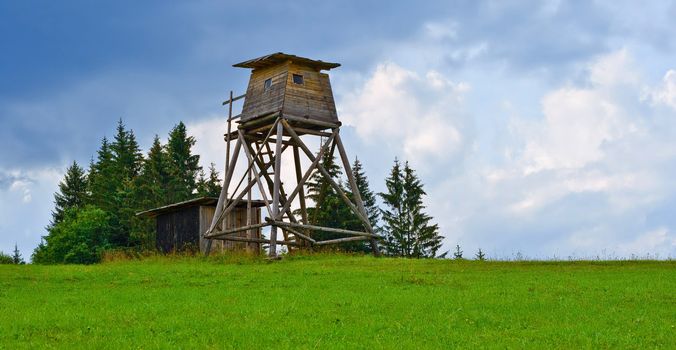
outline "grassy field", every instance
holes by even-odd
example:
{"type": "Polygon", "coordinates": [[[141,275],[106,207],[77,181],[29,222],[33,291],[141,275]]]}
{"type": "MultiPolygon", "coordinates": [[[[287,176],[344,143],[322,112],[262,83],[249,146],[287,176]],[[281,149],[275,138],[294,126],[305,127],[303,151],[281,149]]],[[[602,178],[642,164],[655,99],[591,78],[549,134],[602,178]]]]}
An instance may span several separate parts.
{"type": "Polygon", "coordinates": [[[0,266],[0,348],[202,348],[456,348],[641,348],[676,348],[676,262],[634,261],[594,262],[488,262],[433,260],[378,259],[370,257],[315,256],[289,258],[273,262],[242,258],[151,258],[141,261],[123,261],[91,266],[0,266]]]}

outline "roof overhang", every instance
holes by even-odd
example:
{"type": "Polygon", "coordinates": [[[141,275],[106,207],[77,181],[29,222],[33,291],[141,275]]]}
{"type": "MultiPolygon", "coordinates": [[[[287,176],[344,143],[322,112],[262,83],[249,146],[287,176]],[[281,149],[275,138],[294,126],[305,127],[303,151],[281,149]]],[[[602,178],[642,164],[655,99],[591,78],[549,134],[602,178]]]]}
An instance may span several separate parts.
{"type": "Polygon", "coordinates": [[[314,60],[298,56],[286,54],[281,52],[275,53],[253,59],[238,63],[233,65],[233,67],[257,69],[265,68],[283,63],[289,61],[297,64],[314,68],[318,70],[328,70],[339,67],[339,63],[326,62],[319,60],[314,60]]]}
{"type": "MultiPolygon", "coordinates": [[[[216,206],[218,202],[218,198],[214,197],[202,197],[181,202],[175,203],[160,207],[136,213],[135,216],[141,216],[154,217],[165,213],[177,211],[186,208],[196,206],[216,206]]],[[[252,207],[260,207],[265,206],[265,202],[261,200],[252,200],[251,203],[252,207]]],[[[247,200],[240,200],[235,207],[239,208],[243,208],[247,207],[247,200]]]]}

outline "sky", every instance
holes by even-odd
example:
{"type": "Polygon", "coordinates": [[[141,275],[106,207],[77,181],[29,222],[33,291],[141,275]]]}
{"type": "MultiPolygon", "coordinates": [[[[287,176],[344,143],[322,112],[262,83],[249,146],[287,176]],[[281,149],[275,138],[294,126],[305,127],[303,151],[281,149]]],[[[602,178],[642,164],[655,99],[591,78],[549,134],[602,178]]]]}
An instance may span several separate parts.
{"type": "Polygon", "coordinates": [[[672,258],[676,256],[676,57],[676,3],[672,1],[336,1],[326,2],[304,1],[4,1],[0,0],[0,249],[11,253],[16,243],[25,257],[29,257],[51,219],[53,196],[67,166],[74,161],[87,166],[104,136],[111,137],[120,117],[135,133],[145,152],[156,133],[164,138],[174,125],[183,120],[196,140],[202,166],[214,161],[222,171],[224,160],[225,109],[220,105],[232,89],[237,95],[245,92],[249,70],[231,67],[235,63],[278,51],[343,64],[330,74],[347,152],[362,161],[374,191],[384,191],[384,179],[396,158],[410,163],[425,184],[425,206],[445,238],[443,252],[460,245],[468,257],[480,248],[493,258],[672,258]]]}

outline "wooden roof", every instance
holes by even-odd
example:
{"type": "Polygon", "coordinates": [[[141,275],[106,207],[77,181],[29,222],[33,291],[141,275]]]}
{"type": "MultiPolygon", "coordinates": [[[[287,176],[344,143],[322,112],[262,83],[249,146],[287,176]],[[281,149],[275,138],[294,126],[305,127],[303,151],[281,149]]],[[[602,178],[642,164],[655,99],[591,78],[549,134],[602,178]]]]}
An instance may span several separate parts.
{"type": "Polygon", "coordinates": [[[339,67],[339,63],[324,62],[320,60],[314,60],[298,56],[286,54],[281,52],[271,54],[239,63],[233,65],[233,67],[248,68],[256,69],[270,67],[290,60],[294,63],[314,68],[318,70],[328,70],[339,67]]]}
{"type": "MultiPolygon", "coordinates": [[[[202,197],[176,203],[140,212],[135,214],[137,216],[143,216],[154,217],[161,214],[174,211],[193,206],[216,206],[218,202],[218,198],[214,197],[202,197]]],[[[265,205],[264,201],[260,200],[251,200],[252,207],[261,207],[265,205]]],[[[236,207],[245,208],[247,205],[247,200],[243,199],[237,203],[236,207]]]]}

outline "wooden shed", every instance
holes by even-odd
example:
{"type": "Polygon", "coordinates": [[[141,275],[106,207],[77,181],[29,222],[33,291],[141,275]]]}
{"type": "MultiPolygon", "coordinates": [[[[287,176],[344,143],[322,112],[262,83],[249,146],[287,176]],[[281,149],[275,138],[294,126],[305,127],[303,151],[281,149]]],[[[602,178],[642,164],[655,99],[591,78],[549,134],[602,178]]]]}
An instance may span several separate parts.
{"type": "MultiPolygon", "coordinates": [[[[202,234],[207,231],[213,219],[218,199],[213,197],[202,197],[141,212],[136,215],[156,218],[156,248],[163,253],[193,249],[199,248],[204,253],[207,241],[202,238],[202,234]]],[[[245,227],[247,218],[247,201],[242,199],[228,216],[228,228],[245,227]]],[[[259,252],[261,247],[259,243],[249,243],[230,241],[217,241],[212,243],[211,249],[216,251],[231,250],[245,250],[248,243],[250,249],[259,252]]],[[[261,201],[252,200],[252,224],[257,224],[261,222],[261,207],[265,204],[261,201]]],[[[251,229],[253,230],[239,232],[238,236],[246,238],[248,233],[251,238],[261,238],[261,229],[251,229]]]]}
{"type": "Polygon", "coordinates": [[[254,119],[280,113],[288,118],[311,119],[318,121],[333,123],[338,123],[337,113],[328,75],[320,71],[340,67],[338,63],[324,62],[278,52],[232,65],[236,67],[252,69],[241,116],[240,123],[245,123],[254,119]]]}

